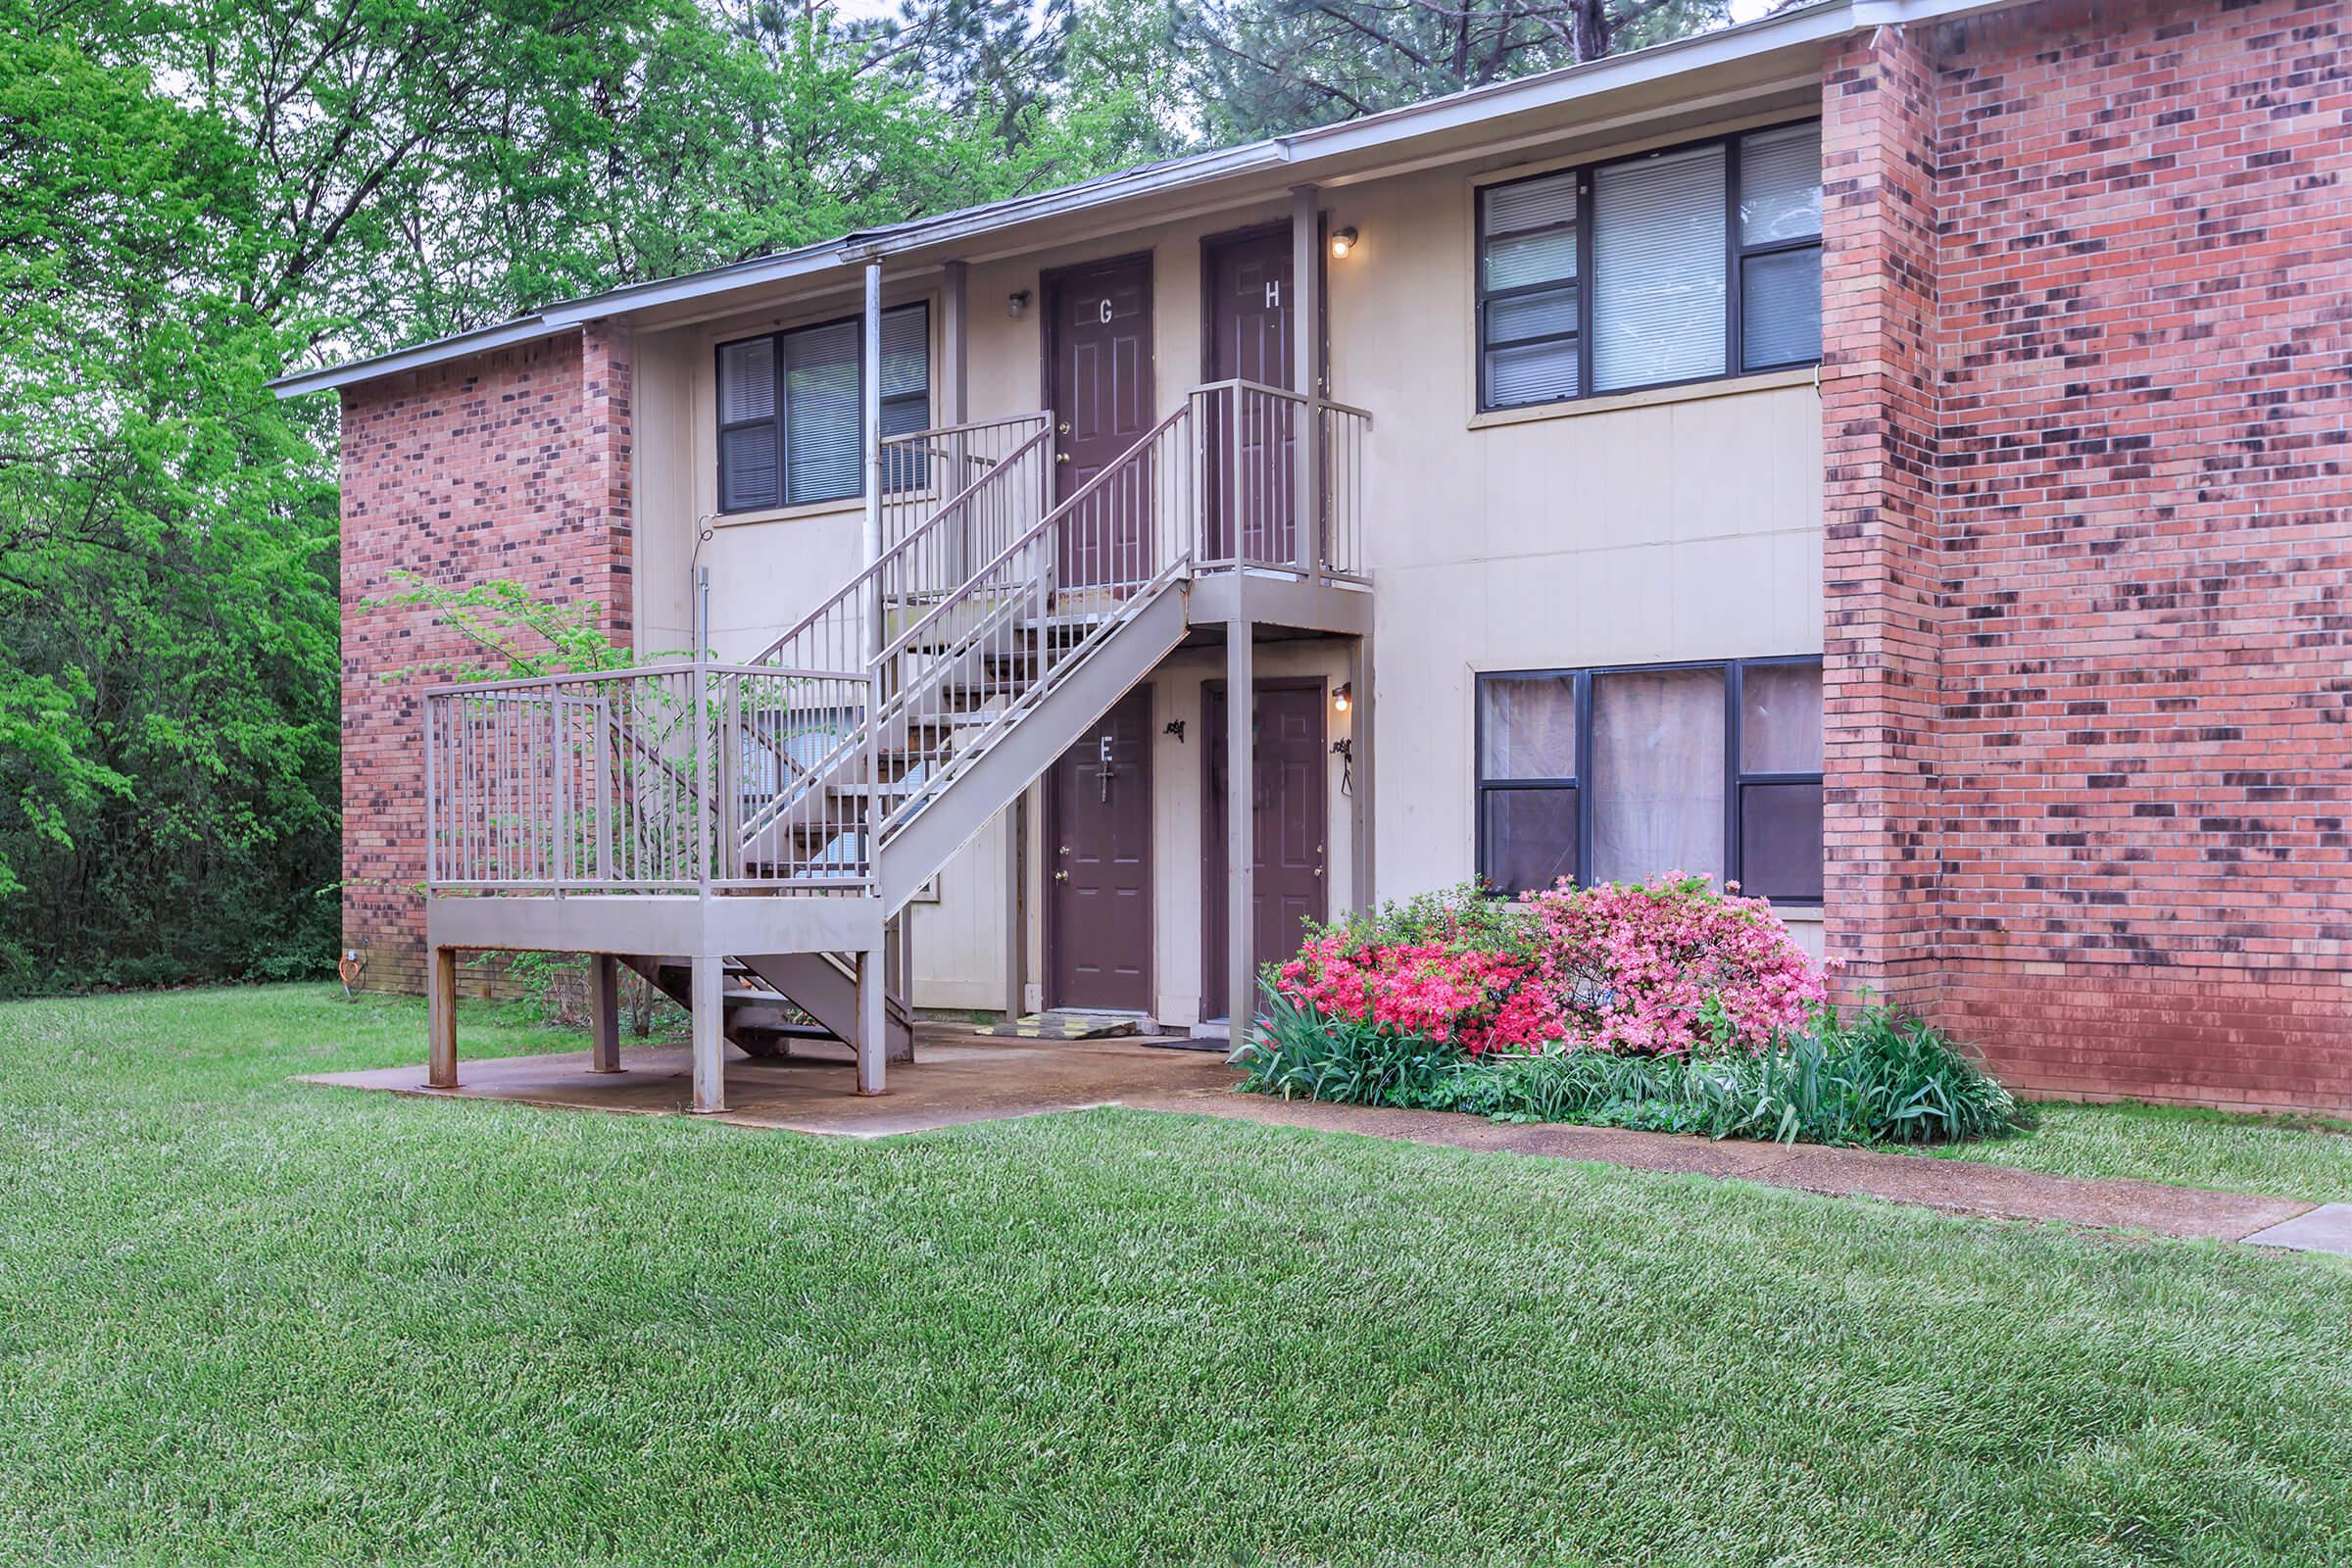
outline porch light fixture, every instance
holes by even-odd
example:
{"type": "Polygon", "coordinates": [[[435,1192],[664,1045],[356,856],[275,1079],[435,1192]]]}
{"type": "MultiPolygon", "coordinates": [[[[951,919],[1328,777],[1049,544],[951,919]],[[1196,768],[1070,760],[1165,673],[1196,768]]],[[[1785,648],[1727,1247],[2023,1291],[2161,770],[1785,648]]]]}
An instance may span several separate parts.
{"type": "Polygon", "coordinates": [[[1333,698],[1335,710],[1339,713],[1346,714],[1350,710],[1352,694],[1351,683],[1343,683],[1334,691],[1333,698]]]}
{"type": "Polygon", "coordinates": [[[1016,320],[1022,318],[1030,301],[1031,296],[1028,290],[1017,290],[1008,295],[1006,306],[1008,318],[1016,320]]]}
{"type": "Polygon", "coordinates": [[[1357,228],[1348,225],[1331,232],[1329,243],[1331,256],[1335,259],[1346,259],[1356,245],[1359,237],[1357,228]]]}

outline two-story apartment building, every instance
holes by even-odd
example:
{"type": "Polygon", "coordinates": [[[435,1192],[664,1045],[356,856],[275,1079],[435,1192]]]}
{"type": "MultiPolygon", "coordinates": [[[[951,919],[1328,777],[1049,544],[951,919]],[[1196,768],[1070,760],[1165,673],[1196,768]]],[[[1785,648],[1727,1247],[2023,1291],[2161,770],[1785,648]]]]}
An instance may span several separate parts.
{"type": "Polygon", "coordinates": [[[1821,0],[1757,23],[1494,88],[559,306],[509,324],[281,382],[285,396],[334,388],[343,406],[347,934],[375,983],[432,990],[436,1077],[455,1075],[451,955],[475,948],[557,948],[653,967],[697,1008],[698,1103],[720,1102],[722,1038],[764,1050],[756,1005],[722,1017],[728,973],[748,970],[859,1046],[861,1085],[878,1090],[908,1007],[1123,1009],[1208,1033],[1249,1007],[1252,967],[1294,946],[1300,920],[1479,875],[1503,888],[1702,870],[1765,895],[1845,976],[1971,1041],[2023,1089],[2265,1107],[2352,1107],[2351,839],[2352,545],[2344,499],[2352,94],[2342,0],[1821,0]],[[434,695],[382,673],[466,653],[421,611],[374,607],[396,567],[597,603],[646,669],[434,695]]]}

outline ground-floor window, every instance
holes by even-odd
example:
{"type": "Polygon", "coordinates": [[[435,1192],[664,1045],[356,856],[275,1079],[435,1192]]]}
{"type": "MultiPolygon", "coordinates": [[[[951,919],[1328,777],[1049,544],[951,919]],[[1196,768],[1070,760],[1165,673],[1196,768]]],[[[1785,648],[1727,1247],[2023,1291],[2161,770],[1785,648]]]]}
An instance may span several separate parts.
{"type": "Polygon", "coordinates": [[[1479,676],[1477,721],[1478,871],[1491,886],[1510,894],[1549,886],[1563,875],[1582,883],[1636,880],[1666,870],[1700,871],[1786,904],[1818,904],[1823,894],[1821,661],[1805,657],[1622,668],[1495,672],[1479,676]]]}

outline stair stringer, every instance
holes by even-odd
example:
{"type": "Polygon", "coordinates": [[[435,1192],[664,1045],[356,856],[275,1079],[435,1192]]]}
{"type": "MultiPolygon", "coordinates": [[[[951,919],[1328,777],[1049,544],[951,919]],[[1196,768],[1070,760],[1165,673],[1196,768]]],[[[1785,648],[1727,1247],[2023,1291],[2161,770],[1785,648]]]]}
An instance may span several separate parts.
{"type": "Polygon", "coordinates": [[[876,868],[878,890],[886,914],[896,914],[1003,810],[1011,805],[1132,688],[1149,676],[1182,642],[1188,630],[1185,582],[1163,586],[1152,602],[1106,632],[965,764],[909,820],[882,845],[876,868]]]}
{"type": "MultiPolygon", "coordinates": [[[[816,953],[780,953],[760,955],[738,954],[735,958],[843,1043],[855,1044],[857,1024],[857,987],[854,973],[832,955],[816,953]]],[[[913,1060],[912,1017],[901,998],[887,997],[885,1006],[885,1052],[887,1061],[913,1060]]]]}

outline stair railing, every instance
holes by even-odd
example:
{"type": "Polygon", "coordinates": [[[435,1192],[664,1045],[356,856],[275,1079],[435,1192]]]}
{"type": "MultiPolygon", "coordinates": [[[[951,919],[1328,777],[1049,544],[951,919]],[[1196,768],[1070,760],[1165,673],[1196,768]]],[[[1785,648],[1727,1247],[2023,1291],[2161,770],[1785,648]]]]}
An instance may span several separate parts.
{"type": "Polygon", "coordinates": [[[1195,404],[1189,400],[981,566],[961,588],[899,633],[879,656],[885,667],[911,657],[921,661],[921,675],[886,699],[881,721],[900,760],[875,837],[884,846],[956,778],[986,753],[1101,643],[1191,569],[1199,531],[1200,478],[1195,404]]]}
{"type": "Polygon", "coordinates": [[[1124,623],[1180,578],[1207,568],[1284,571],[1335,583],[1360,583],[1363,410],[1232,380],[1200,388],[1108,466],[1051,507],[1054,443],[1046,414],[902,437],[883,451],[886,516],[907,517],[916,492],[940,502],[922,522],[903,523],[881,558],[752,660],[737,665],[705,661],[604,673],[461,685],[425,694],[427,879],[434,888],[564,892],[805,887],[833,891],[872,884],[876,852],[1124,623]]]}
{"type": "Polygon", "coordinates": [[[1051,485],[1053,441],[1049,415],[1037,412],[1007,419],[951,427],[885,444],[882,462],[886,547],[879,558],[746,662],[787,668],[844,670],[863,668],[892,628],[951,594],[969,577],[969,563],[989,560],[1043,514],[1051,485]],[[937,498],[944,494],[922,522],[906,525],[907,495],[937,498]],[[969,475],[959,487],[946,491],[947,480],[958,473],[969,475]]]}

